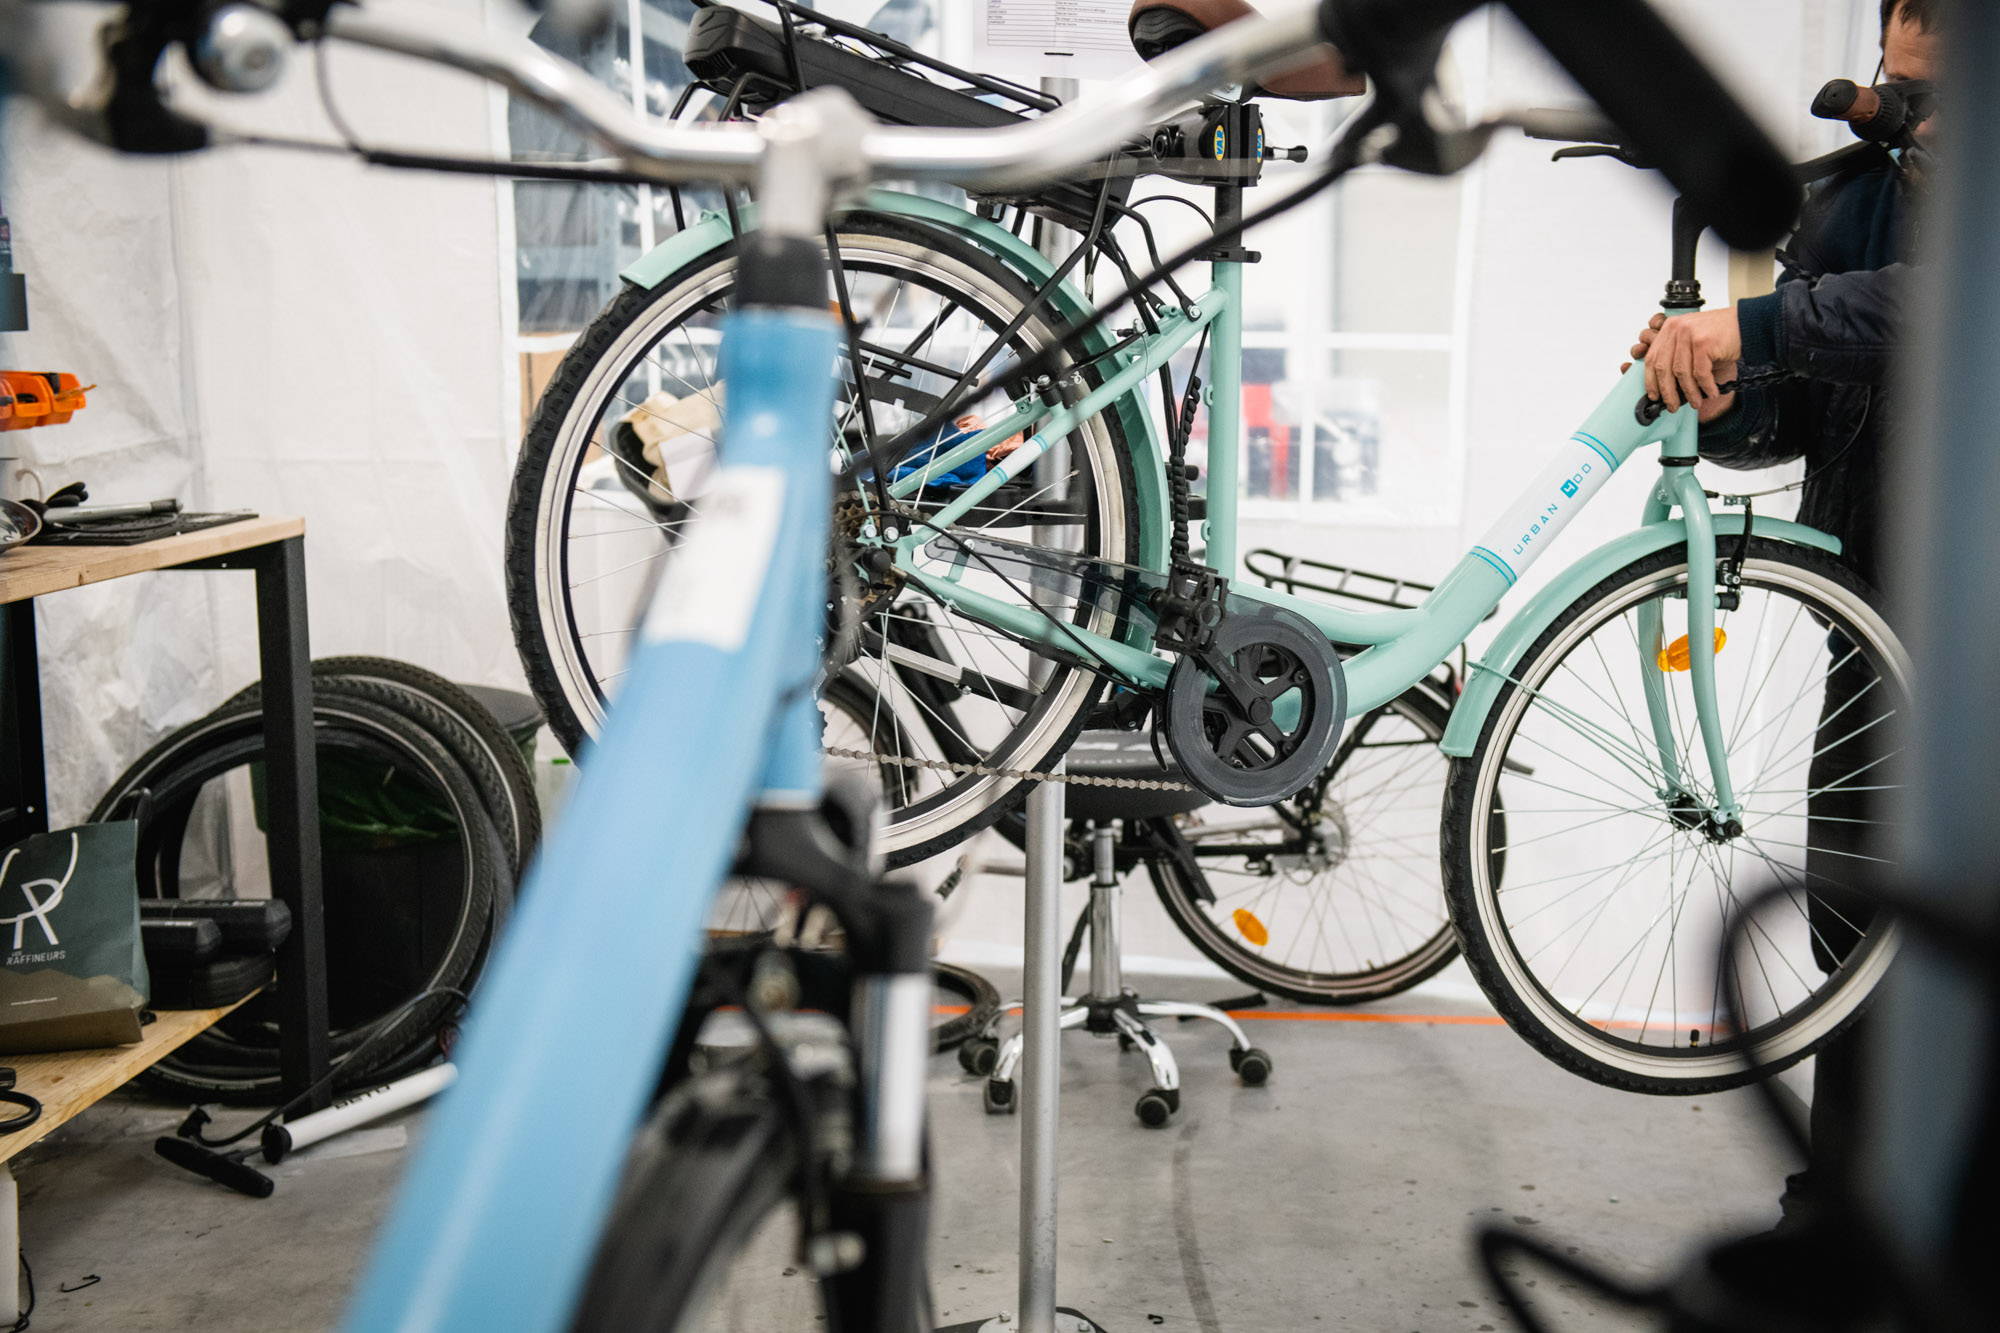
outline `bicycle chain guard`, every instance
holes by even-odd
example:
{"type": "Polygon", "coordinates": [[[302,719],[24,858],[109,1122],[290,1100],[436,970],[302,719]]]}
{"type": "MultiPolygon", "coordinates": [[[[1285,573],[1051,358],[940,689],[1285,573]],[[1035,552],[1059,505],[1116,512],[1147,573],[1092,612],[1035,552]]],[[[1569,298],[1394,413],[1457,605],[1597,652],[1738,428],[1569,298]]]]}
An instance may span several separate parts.
{"type": "Polygon", "coordinates": [[[1310,784],[1333,758],[1345,719],[1347,690],[1339,657],[1321,633],[1296,613],[1268,607],[1228,611],[1215,626],[1206,646],[1183,654],[1173,667],[1156,725],[1186,778],[1211,798],[1232,806],[1265,806],[1284,800],[1310,784]]]}

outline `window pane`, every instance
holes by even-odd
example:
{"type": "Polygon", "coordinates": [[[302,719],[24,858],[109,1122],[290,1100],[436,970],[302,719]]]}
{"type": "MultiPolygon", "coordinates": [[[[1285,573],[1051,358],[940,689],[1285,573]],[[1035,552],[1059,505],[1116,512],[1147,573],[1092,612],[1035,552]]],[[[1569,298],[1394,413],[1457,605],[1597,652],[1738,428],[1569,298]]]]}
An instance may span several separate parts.
{"type": "Polygon", "coordinates": [[[1324,377],[1311,387],[1314,449],[1313,496],[1323,500],[1384,502],[1412,520],[1453,505],[1458,463],[1450,432],[1450,353],[1425,351],[1348,351],[1326,353],[1324,377]]]}
{"type": "Polygon", "coordinates": [[[1335,332],[1446,334],[1452,329],[1462,182],[1459,178],[1440,180],[1387,171],[1359,173],[1332,190],[1326,328],[1335,332]]]}
{"type": "Polygon", "coordinates": [[[1302,419],[1300,387],[1286,379],[1290,356],[1284,349],[1250,349],[1245,350],[1242,421],[1243,437],[1243,495],[1253,498],[1291,501],[1301,498],[1302,453],[1300,423],[1302,419]]]}

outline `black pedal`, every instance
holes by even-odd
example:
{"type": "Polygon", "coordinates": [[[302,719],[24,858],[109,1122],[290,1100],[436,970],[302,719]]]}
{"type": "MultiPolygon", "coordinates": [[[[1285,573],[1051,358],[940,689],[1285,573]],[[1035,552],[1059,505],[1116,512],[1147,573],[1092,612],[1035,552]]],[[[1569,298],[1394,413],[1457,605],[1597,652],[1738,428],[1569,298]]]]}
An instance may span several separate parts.
{"type": "Polygon", "coordinates": [[[1154,595],[1152,606],[1158,620],[1155,644],[1171,651],[1185,653],[1205,651],[1214,641],[1215,633],[1225,614],[1229,586],[1227,578],[1215,570],[1189,562],[1177,565],[1168,575],[1166,586],[1154,595]]]}

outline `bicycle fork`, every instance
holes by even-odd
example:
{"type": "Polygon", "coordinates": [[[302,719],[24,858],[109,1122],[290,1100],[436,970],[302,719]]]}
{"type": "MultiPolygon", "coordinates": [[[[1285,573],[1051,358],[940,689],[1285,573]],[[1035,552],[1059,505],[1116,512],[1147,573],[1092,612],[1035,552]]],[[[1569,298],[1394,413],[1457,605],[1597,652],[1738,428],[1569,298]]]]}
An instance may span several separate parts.
{"type": "MultiPolygon", "coordinates": [[[[831,790],[826,806],[810,810],[767,807],[753,814],[737,873],[796,885],[832,912],[842,926],[850,969],[846,995],[801,992],[803,1006],[846,1011],[856,1059],[847,1123],[799,1125],[807,1140],[799,1144],[802,1171],[824,1172],[825,1206],[822,1216],[803,1215],[802,1257],[825,1284],[832,1333],[929,1333],[918,1325],[928,1307],[927,1246],[929,1192],[925,1108],[933,997],[929,958],[933,909],[928,897],[910,882],[875,882],[865,865],[873,792],[857,803],[831,790]],[[827,821],[826,809],[845,810],[839,830],[827,821]]],[[[803,1188],[802,1205],[820,1192],[803,1188]]]]}
{"type": "Polygon", "coordinates": [[[1717,553],[1713,516],[1706,493],[1693,473],[1697,449],[1692,413],[1662,445],[1662,481],[1648,497],[1642,523],[1663,522],[1678,507],[1685,527],[1689,578],[1686,586],[1688,670],[1697,723],[1713,784],[1713,803],[1703,802],[1694,792],[1691,778],[1682,768],[1667,693],[1668,664],[1662,600],[1651,599],[1638,609],[1641,682],[1652,733],[1660,757],[1662,782],[1657,794],[1687,827],[1703,827],[1713,836],[1730,837],[1741,831],[1741,807],[1734,792],[1718,695],[1716,672],[1717,553]],[[1699,825],[1694,823],[1705,805],[1711,806],[1699,825]]]}

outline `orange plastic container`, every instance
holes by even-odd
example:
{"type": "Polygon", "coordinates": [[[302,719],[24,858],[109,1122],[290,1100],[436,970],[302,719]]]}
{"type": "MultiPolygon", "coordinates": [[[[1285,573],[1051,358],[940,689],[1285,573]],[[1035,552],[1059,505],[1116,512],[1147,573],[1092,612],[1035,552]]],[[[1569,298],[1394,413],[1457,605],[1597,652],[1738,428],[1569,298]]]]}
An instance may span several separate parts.
{"type": "Polygon", "coordinates": [[[87,406],[86,393],[96,385],[83,386],[75,375],[58,372],[45,372],[41,377],[49,382],[53,390],[49,413],[42,425],[56,425],[66,423],[74,413],[87,406]]]}
{"type": "Polygon", "coordinates": [[[0,431],[17,430],[67,423],[75,412],[87,406],[87,392],[97,386],[82,386],[75,375],[59,372],[0,371],[0,431]]]}

